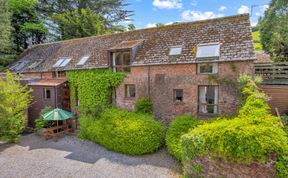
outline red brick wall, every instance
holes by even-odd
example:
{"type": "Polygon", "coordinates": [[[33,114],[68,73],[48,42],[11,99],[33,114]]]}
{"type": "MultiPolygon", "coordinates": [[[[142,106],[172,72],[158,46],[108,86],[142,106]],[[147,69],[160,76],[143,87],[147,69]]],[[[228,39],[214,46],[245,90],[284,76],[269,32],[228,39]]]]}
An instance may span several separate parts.
{"type": "MultiPolygon", "coordinates": [[[[150,69],[150,94],[153,104],[153,112],[156,118],[170,119],[173,118],[177,115],[185,113],[196,115],[198,110],[198,85],[219,85],[219,114],[233,114],[236,110],[236,88],[230,86],[214,83],[208,80],[208,75],[198,74],[197,75],[196,64],[180,64],[178,65],[168,65],[132,67],[131,72],[124,80],[120,86],[116,90],[116,105],[119,107],[130,110],[134,110],[135,101],[142,96],[148,96],[148,79],[149,67],[150,69]],[[136,99],[129,99],[125,98],[125,84],[136,84],[136,99]],[[179,104],[174,103],[173,98],[173,89],[183,89],[184,96],[183,103],[179,104]],[[158,74],[162,74],[162,79],[158,74]]],[[[219,71],[217,75],[220,78],[228,79],[235,82],[237,79],[240,73],[253,73],[253,64],[250,60],[249,62],[231,62],[219,63],[219,71]],[[236,72],[232,70],[231,64],[236,65],[236,72]]]]}
{"type": "Polygon", "coordinates": [[[288,112],[288,86],[281,85],[277,86],[273,85],[275,86],[262,85],[261,87],[266,94],[268,95],[269,99],[268,103],[271,108],[271,112],[274,114],[276,114],[275,109],[277,107],[281,115],[288,112]]]}

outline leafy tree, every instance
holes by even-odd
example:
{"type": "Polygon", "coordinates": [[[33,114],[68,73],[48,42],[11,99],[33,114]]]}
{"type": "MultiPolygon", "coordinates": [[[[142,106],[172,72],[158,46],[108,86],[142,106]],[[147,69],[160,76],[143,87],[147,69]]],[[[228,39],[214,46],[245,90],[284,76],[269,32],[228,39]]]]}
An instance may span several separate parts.
{"type": "Polygon", "coordinates": [[[0,51],[5,51],[10,44],[10,40],[9,42],[10,36],[10,32],[11,28],[10,23],[10,13],[8,12],[8,8],[7,1],[5,0],[0,0],[0,42],[1,46],[0,47],[0,51]]]}
{"type": "Polygon", "coordinates": [[[4,138],[8,139],[13,142],[17,141],[19,134],[23,129],[25,125],[25,112],[32,99],[29,89],[28,91],[26,86],[21,86],[19,81],[19,77],[13,75],[9,72],[7,72],[5,78],[0,78],[0,138],[4,138]]]}
{"type": "Polygon", "coordinates": [[[36,0],[8,0],[9,4],[9,9],[12,14],[12,16],[11,23],[13,28],[12,33],[13,42],[15,43],[16,47],[16,51],[19,53],[26,49],[29,45],[42,43],[45,39],[48,32],[48,31],[44,26],[44,25],[41,21],[36,12],[37,6],[36,0]]]}
{"type": "Polygon", "coordinates": [[[116,25],[112,27],[108,30],[106,31],[109,32],[117,32],[115,33],[120,32],[125,32],[127,30],[125,26],[121,25],[116,25]]]}
{"type": "Polygon", "coordinates": [[[52,19],[58,24],[62,38],[63,39],[69,39],[85,37],[95,35],[100,35],[105,33],[105,21],[100,15],[93,13],[93,11],[89,8],[85,8],[87,9],[81,9],[79,13],[78,10],[69,11],[61,14],[57,14],[53,16],[52,15],[52,19]]]}
{"type": "MultiPolygon", "coordinates": [[[[126,10],[124,9],[128,4],[123,1],[125,0],[88,0],[90,1],[84,0],[38,0],[39,11],[41,16],[46,19],[46,25],[53,31],[59,32],[61,34],[65,34],[66,28],[62,27],[62,20],[59,21],[59,18],[49,18],[57,16],[61,15],[64,16],[71,13],[77,16],[76,12],[83,14],[83,9],[87,10],[89,8],[93,14],[98,15],[101,22],[101,28],[105,29],[106,32],[121,32],[127,30],[122,26],[116,25],[120,22],[126,19],[131,15],[131,11],[126,10]],[[51,22],[52,19],[52,24],[51,22]]],[[[67,38],[67,36],[63,37],[59,36],[60,39],[67,39],[67,38]]],[[[69,26],[73,26],[75,22],[71,21],[71,25],[70,23],[69,26]]],[[[98,35],[92,33],[90,35],[98,35]]],[[[75,38],[72,36],[68,38],[75,38]]]]}
{"type": "Polygon", "coordinates": [[[10,39],[11,37],[11,30],[12,28],[10,22],[11,15],[8,11],[8,4],[6,0],[0,0],[0,45],[0,72],[2,68],[2,67],[6,66],[11,60],[15,56],[11,55],[11,51],[10,49],[12,45],[12,43],[10,39]]]}
{"type": "Polygon", "coordinates": [[[275,61],[284,61],[284,60],[288,61],[288,1],[286,0],[272,0],[272,1],[269,7],[265,13],[264,18],[260,20],[260,24],[261,42],[263,46],[263,49],[269,53],[275,61]]]}
{"type": "Polygon", "coordinates": [[[129,24],[128,26],[128,30],[131,31],[136,30],[136,28],[134,24],[129,24]]]}

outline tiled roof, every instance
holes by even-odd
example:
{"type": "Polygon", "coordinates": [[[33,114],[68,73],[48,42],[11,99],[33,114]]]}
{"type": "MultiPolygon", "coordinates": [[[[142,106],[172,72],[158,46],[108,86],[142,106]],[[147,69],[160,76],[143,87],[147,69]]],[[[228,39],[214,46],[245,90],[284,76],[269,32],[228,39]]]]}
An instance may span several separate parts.
{"type": "Polygon", "coordinates": [[[196,63],[195,56],[197,44],[210,43],[220,43],[220,56],[219,61],[244,60],[254,60],[255,58],[250,24],[248,14],[240,15],[220,18],[208,20],[171,25],[157,28],[151,28],[99,36],[89,37],[38,45],[30,48],[21,55],[20,61],[26,61],[25,66],[18,72],[39,71],[50,71],[56,69],[52,67],[60,57],[72,57],[72,59],[64,68],[58,68],[58,70],[71,70],[78,69],[77,64],[83,56],[89,54],[90,58],[81,68],[89,69],[90,68],[104,68],[108,67],[108,59],[109,55],[108,51],[112,49],[120,49],[133,47],[141,43],[133,60],[131,65],[148,65],[163,64],[186,63],[196,63]],[[173,56],[169,56],[169,49],[174,46],[182,46],[182,51],[181,55],[173,56]],[[35,60],[46,59],[34,68],[29,68],[35,60]]]}
{"type": "Polygon", "coordinates": [[[256,56],[256,60],[253,62],[258,63],[272,63],[272,61],[269,54],[266,53],[262,51],[261,52],[257,51],[255,52],[256,56]]]}
{"type": "Polygon", "coordinates": [[[116,45],[109,49],[109,50],[113,50],[126,49],[130,49],[137,46],[141,44],[144,40],[132,40],[128,41],[123,41],[120,43],[116,45]]]}

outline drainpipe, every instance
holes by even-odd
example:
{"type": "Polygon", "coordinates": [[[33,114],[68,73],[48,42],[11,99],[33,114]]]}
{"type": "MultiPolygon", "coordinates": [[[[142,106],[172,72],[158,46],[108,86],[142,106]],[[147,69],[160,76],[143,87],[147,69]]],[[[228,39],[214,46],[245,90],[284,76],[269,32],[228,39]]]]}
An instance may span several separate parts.
{"type": "Polygon", "coordinates": [[[57,94],[58,96],[57,91],[57,86],[54,86],[55,94],[55,106],[57,109],[58,105],[58,97],[57,94]]]}
{"type": "Polygon", "coordinates": [[[151,80],[150,82],[151,75],[150,77],[151,73],[151,69],[149,65],[148,67],[148,82],[147,80],[148,84],[148,95],[150,99],[151,97],[151,80]]]}

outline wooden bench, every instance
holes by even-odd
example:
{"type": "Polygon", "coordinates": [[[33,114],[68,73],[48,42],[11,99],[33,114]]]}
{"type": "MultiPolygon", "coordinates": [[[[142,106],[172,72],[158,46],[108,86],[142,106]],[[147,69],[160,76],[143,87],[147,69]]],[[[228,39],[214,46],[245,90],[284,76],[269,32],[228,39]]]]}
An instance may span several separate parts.
{"type": "Polygon", "coordinates": [[[69,126],[63,125],[59,126],[58,126],[47,128],[45,129],[44,133],[43,133],[46,140],[50,139],[48,138],[51,137],[52,137],[54,141],[57,141],[61,133],[67,133],[71,130],[67,127],[69,126]]]}

